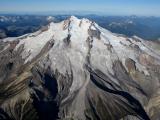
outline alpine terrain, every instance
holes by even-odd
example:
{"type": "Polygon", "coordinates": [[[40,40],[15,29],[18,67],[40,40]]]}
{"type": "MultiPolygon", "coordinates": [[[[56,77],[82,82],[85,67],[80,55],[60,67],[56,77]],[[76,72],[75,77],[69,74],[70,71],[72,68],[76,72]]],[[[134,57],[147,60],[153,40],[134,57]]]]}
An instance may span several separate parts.
{"type": "Polygon", "coordinates": [[[134,36],[130,38],[120,34],[116,34],[104,29],[95,23],[87,19],[79,19],[73,16],[72,16],[65,20],[59,23],[54,23],[52,22],[47,26],[34,33],[28,34],[18,37],[5,38],[0,43],[0,119],[7,120],[60,120],[160,120],[160,42],[156,42],[146,41],[138,37],[134,36]]]}

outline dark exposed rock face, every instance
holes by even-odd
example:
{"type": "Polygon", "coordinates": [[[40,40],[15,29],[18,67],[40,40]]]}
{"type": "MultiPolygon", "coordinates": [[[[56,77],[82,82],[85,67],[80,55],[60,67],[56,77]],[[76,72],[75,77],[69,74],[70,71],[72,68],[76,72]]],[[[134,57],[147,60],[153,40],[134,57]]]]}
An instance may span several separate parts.
{"type": "Polygon", "coordinates": [[[131,71],[135,71],[136,69],[135,61],[131,60],[133,59],[128,58],[127,60],[126,58],[125,64],[128,69],[129,73],[131,71]]]}
{"type": "Polygon", "coordinates": [[[95,26],[95,30],[91,29],[91,27],[95,25],[94,24],[93,22],[90,27],[90,29],[88,29],[88,34],[92,37],[96,37],[94,38],[100,39],[100,35],[101,33],[95,26]]]}
{"type": "Polygon", "coordinates": [[[54,120],[58,119],[63,120],[139,120],[159,120],[160,111],[160,105],[159,101],[160,97],[160,56],[157,49],[155,49],[155,43],[149,48],[145,42],[139,38],[126,38],[120,35],[113,34],[97,25],[97,24],[85,19],[80,20],[74,17],[72,17],[60,23],[52,23],[43,31],[37,32],[26,36],[20,37],[12,41],[5,41],[0,43],[0,107],[0,119],[5,120],[54,120]]]}
{"type": "Polygon", "coordinates": [[[70,34],[67,36],[68,37],[63,40],[66,46],[68,46],[70,43],[70,39],[71,35],[70,34]]]}

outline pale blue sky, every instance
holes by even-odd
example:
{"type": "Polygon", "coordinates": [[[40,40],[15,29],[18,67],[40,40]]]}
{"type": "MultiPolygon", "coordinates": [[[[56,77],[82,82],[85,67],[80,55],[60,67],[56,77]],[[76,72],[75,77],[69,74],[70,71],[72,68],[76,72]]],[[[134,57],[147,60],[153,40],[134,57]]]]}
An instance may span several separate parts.
{"type": "Polygon", "coordinates": [[[26,12],[24,13],[46,12],[46,14],[49,10],[50,12],[59,11],[78,11],[83,13],[85,11],[89,11],[93,13],[99,12],[104,14],[113,15],[144,15],[151,16],[149,15],[156,16],[160,16],[160,0],[0,0],[0,12],[19,13],[21,13],[26,12]]]}

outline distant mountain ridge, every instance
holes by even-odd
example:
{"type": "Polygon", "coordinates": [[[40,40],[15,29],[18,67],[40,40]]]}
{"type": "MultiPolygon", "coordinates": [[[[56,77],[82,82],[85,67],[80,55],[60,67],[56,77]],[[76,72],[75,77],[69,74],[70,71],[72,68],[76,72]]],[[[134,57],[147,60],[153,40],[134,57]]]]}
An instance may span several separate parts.
{"type": "MultiPolygon", "coordinates": [[[[80,18],[82,18],[84,17],[94,21],[100,25],[100,26],[109,30],[115,33],[123,34],[129,37],[136,35],[144,39],[151,40],[157,40],[160,36],[160,18],[158,17],[148,17],[128,16],[108,16],[88,15],[76,15],[80,18]]],[[[11,37],[15,37],[20,36],[25,34],[34,32],[41,28],[41,27],[45,26],[50,22],[54,21],[55,22],[59,22],[66,19],[70,16],[68,15],[57,15],[53,16],[24,15],[1,15],[0,18],[0,38],[11,37]],[[48,20],[49,16],[50,18],[52,17],[52,19],[48,20]]]]}

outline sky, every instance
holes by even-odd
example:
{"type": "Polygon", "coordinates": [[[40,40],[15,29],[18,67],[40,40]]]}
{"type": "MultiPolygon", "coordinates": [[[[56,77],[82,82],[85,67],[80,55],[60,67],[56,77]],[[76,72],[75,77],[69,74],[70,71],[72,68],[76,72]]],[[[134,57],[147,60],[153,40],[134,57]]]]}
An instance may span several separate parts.
{"type": "Polygon", "coordinates": [[[160,0],[0,0],[0,13],[54,13],[58,12],[60,13],[73,12],[86,13],[90,13],[112,15],[133,15],[152,16],[160,16],[160,0]]]}

